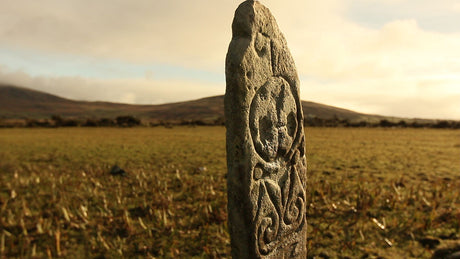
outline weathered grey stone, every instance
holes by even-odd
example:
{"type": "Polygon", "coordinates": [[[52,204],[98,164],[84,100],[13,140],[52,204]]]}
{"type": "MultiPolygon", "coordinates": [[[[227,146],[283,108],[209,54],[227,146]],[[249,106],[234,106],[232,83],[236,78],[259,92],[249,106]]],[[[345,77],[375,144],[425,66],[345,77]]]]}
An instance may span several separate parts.
{"type": "Polygon", "coordinates": [[[306,258],[306,173],[305,140],[303,125],[303,117],[299,95],[299,81],[295,66],[285,40],[269,10],[257,1],[247,1],[242,3],[236,11],[232,27],[233,33],[226,60],[226,79],[225,110],[227,133],[228,199],[229,226],[233,258],[306,258]]]}

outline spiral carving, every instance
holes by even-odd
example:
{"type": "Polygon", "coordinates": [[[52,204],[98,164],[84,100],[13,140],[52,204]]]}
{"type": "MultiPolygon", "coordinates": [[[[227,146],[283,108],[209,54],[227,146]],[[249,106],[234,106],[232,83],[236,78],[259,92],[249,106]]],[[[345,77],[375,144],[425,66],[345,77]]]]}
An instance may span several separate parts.
{"type": "Polygon", "coordinates": [[[293,228],[298,227],[302,222],[304,218],[305,212],[305,192],[300,181],[298,174],[297,174],[294,169],[291,173],[291,185],[289,189],[290,192],[287,204],[286,205],[286,210],[284,214],[284,221],[286,225],[293,225],[293,228]]]}
{"type": "Polygon", "coordinates": [[[295,101],[291,87],[282,77],[272,77],[262,86],[256,92],[251,105],[250,116],[250,127],[254,148],[259,156],[259,162],[253,169],[254,190],[257,194],[258,199],[255,205],[256,210],[255,221],[255,241],[261,256],[269,256],[279,247],[294,245],[291,240],[295,240],[292,236],[302,229],[306,219],[306,204],[305,183],[298,173],[305,173],[301,164],[304,157],[303,129],[298,120],[298,113],[301,109],[295,101]]]}
{"type": "Polygon", "coordinates": [[[262,255],[268,255],[274,250],[284,244],[285,240],[289,240],[289,237],[302,227],[305,221],[306,214],[305,199],[306,197],[305,190],[296,171],[291,170],[285,186],[281,186],[270,178],[269,174],[265,174],[265,178],[258,180],[259,191],[258,208],[256,219],[256,237],[259,253],[262,255]],[[286,193],[287,197],[283,197],[282,193],[286,193]]]}
{"type": "Polygon", "coordinates": [[[276,242],[279,233],[280,225],[280,218],[275,206],[269,196],[266,183],[260,185],[260,191],[259,195],[260,205],[261,210],[259,212],[259,219],[256,224],[256,232],[258,243],[259,249],[261,254],[265,255],[271,252],[273,248],[273,242],[276,242]]]}

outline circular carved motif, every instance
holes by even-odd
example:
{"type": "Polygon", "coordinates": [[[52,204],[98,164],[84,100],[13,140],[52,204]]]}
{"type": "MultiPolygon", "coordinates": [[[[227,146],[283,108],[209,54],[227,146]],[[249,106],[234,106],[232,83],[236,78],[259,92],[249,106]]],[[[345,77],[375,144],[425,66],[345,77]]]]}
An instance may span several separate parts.
{"type": "Polygon", "coordinates": [[[267,162],[272,162],[278,157],[284,157],[291,148],[293,144],[298,128],[296,100],[292,94],[290,86],[286,80],[281,77],[271,77],[263,86],[258,89],[252,101],[250,113],[250,129],[255,149],[258,154],[267,162]]]}

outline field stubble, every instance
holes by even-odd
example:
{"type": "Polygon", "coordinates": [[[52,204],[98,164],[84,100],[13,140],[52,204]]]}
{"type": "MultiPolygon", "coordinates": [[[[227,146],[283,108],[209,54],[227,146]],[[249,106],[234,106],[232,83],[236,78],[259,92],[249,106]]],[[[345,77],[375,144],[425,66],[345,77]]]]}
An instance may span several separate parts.
{"type": "MultiPolygon", "coordinates": [[[[225,131],[223,127],[179,127],[174,129],[156,128],[142,128],[122,129],[113,128],[23,129],[0,129],[0,257],[109,257],[206,258],[229,257],[229,238],[227,230],[226,194],[225,131]],[[113,176],[108,171],[115,164],[127,171],[127,176],[113,176]]],[[[327,258],[429,258],[435,247],[460,239],[460,131],[419,129],[369,129],[307,128],[308,182],[307,196],[308,240],[309,257],[327,258]]]]}

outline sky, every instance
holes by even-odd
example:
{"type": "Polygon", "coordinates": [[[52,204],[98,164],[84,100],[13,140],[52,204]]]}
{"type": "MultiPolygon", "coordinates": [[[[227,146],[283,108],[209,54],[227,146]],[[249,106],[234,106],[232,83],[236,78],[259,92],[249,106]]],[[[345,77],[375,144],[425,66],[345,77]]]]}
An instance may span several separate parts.
{"type": "MultiPolygon", "coordinates": [[[[231,37],[231,25],[235,9],[243,1],[225,0],[100,0],[96,1],[82,0],[0,0],[0,82],[26,87],[77,100],[120,102],[138,104],[156,104],[196,99],[225,93],[225,57],[231,37]]],[[[288,1],[260,0],[273,13],[287,41],[298,70],[302,99],[345,108],[365,113],[414,118],[460,119],[460,7],[460,0],[292,0],[288,1]]]]}

